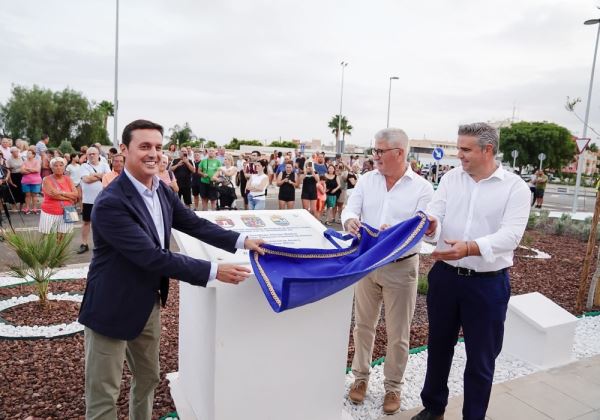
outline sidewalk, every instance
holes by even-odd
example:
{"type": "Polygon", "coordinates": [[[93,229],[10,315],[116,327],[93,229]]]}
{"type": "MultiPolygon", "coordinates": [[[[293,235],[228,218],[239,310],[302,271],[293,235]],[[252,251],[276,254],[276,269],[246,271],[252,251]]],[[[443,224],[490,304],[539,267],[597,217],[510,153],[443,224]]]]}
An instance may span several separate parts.
{"type": "MultiPolygon", "coordinates": [[[[544,419],[563,420],[600,420],[600,356],[595,356],[560,367],[539,372],[510,381],[494,385],[486,419],[494,420],[540,420],[544,419]]],[[[462,395],[450,399],[445,415],[445,420],[453,420],[462,419],[462,395]]],[[[379,420],[408,420],[423,408],[417,408],[412,410],[404,411],[392,416],[383,416],[379,420]]]]}

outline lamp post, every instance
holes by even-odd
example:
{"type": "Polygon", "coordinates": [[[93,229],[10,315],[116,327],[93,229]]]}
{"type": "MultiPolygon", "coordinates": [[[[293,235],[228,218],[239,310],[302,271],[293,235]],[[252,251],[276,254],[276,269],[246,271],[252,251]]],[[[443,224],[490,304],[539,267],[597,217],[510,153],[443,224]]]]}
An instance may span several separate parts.
{"type": "Polygon", "coordinates": [[[391,92],[392,80],[398,80],[399,78],[400,77],[393,76],[389,78],[389,82],[388,101],[387,119],[387,123],[386,128],[389,128],[390,113],[391,99],[391,92]]]}
{"type": "Polygon", "coordinates": [[[113,119],[114,127],[113,144],[115,148],[119,149],[118,132],[118,99],[118,58],[119,36],[119,0],[116,0],[116,25],[115,48],[115,64],[114,87],[114,106],[113,119]]]}
{"type": "MultiPolygon", "coordinates": [[[[584,122],[582,138],[586,138],[587,134],[588,122],[592,91],[598,45],[598,41],[600,37],[600,26],[599,24],[597,33],[591,74],[584,122]]],[[[581,180],[582,167],[583,167],[582,151],[578,156],[577,173],[573,203],[572,208],[572,212],[575,213],[577,209],[579,188],[581,180]]],[[[594,25],[600,23],[600,19],[591,19],[584,22],[585,25],[594,25]]]]}
{"type": "Polygon", "coordinates": [[[338,120],[338,128],[336,142],[336,153],[343,153],[343,145],[340,140],[341,129],[342,111],[343,98],[344,76],[344,71],[348,64],[348,63],[343,61],[340,63],[342,70],[341,85],[340,106],[340,110],[338,120]]]}

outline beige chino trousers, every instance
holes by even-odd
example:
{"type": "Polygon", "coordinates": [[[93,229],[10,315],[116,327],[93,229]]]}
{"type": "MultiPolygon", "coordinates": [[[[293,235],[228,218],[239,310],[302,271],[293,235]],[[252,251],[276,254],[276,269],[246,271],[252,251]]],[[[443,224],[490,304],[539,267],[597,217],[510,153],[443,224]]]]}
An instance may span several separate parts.
{"type": "Polygon", "coordinates": [[[389,264],[374,271],[359,281],[355,288],[355,326],[353,332],[355,352],[352,364],[352,371],[356,379],[368,381],[377,324],[380,316],[382,303],[384,304],[387,341],[384,369],[384,387],[386,391],[395,391],[400,392],[402,379],[406,368],[409,353],[410,327],[415,310],[417,289],[419,258],[418,254],[398,262],[389,264]]]}
{"type": "Polygon", "coordinates": [[[155,389],[160,379],[159,357],[160,339],[160,307],[157,301],[141,334],[133,340],[128,341],[111,338],[97,333],[86,327],[84,331],[85,345],[85,384],[86,420],[112,420],[117,419],[117,409],[116,405],[119,395],[123,371],[123,364],[125,359],[132,374],[129,404],[129,420],[150,420],[152,416],[152,409],[155,389]]]}

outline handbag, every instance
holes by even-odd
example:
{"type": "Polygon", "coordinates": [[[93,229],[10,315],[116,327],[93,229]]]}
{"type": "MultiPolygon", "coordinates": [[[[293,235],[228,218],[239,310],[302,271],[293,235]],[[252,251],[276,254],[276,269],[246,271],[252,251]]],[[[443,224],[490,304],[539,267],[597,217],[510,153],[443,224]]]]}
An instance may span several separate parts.
{"type": "Polygon", "coordinates": [[[71,205],[66,206],[61,203],[61,204],[63,211],[63,221],[66,223],[74,223],[79,221],[79,215],[77,211],[75,206],[71,205]]]}
{"type": "MultiPolygon", "coordinates": [[[[63,212],[63,221],[66,223],[74,223],[79,221],[79,215],[74,205],[66,205],[62,202],[60,202],[63,212]]],[[[53,174],[49,179],[53,183],[57,190],[62,191],[59,185],[54,178],[53,174]]]]}

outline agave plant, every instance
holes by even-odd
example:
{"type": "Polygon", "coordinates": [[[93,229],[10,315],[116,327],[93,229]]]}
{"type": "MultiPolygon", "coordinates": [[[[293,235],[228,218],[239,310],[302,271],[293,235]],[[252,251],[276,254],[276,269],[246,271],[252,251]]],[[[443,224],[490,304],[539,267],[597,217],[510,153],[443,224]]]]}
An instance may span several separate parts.
{"type": "Polygon", "coordinates": [[[20,260],[20,265],[9,266],[15,276],[35,282],[37,289],[40,305],[45,307],[47,305],[48,287],[50,278],[57,272],[59,267],[64,265],[70,256],[69,246],[73,238],[73,233],[61,234],[54,232],[42,235],[36,232],[16,233],[10,232],[6,234],[6,242],[15,252],[20,260]]]}

